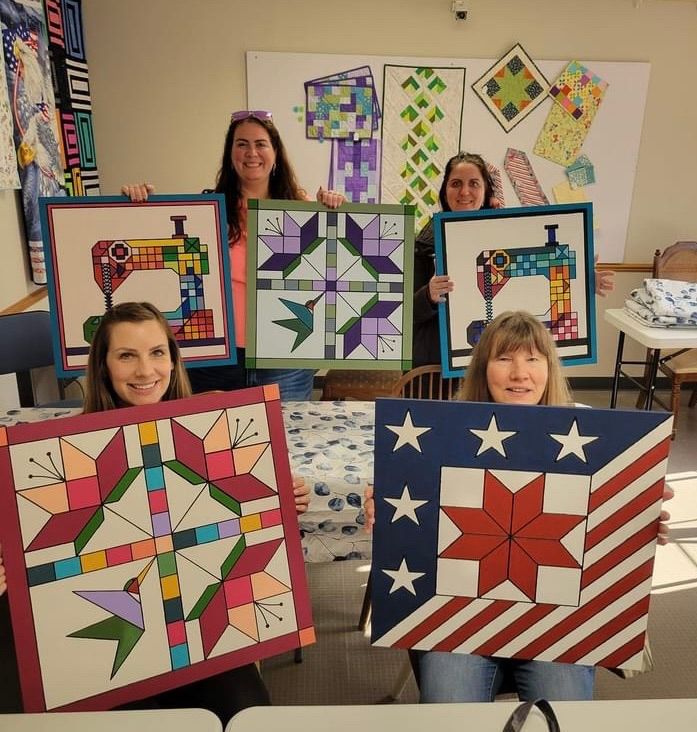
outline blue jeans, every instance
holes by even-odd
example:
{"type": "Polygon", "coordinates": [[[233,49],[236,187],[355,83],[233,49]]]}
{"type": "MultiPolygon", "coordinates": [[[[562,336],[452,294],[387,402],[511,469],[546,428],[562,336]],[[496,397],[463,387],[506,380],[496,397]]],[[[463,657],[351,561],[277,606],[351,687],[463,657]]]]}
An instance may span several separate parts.
{"type": "Polygon", "coordinates": [[[191,369],[187,371],[194,394],[208,391],[219,390],[225,391],[248,387],[266,385],[274,383],[279,384],[281,401],[302,401],[311,399],[315,371],[304,369],[247,369],[244,365],[245,351],[237,348],[237,366],[216,366],[191,369]]]}
{"type": "Polygon", "coordinates": [[[492,702],[506,679],[506,691],[512,685],[522,702],[542,698],[553,701],[592,700],[595,668],[587,666],[538,661],[527,661],[494,657],[484,657],[465,654],[429,651],[418,653],[418,659],[421,703],[473,702],[492,702]]]}

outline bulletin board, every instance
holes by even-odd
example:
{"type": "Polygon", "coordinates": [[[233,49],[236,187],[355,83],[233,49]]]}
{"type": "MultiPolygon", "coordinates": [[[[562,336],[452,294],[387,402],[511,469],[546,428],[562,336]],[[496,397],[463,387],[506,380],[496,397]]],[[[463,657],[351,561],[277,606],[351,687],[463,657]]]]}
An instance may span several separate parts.
{"type": "MultiPolygon", "coordinates": [[[[533,153],[538,136],[555,102],[548,94],[522,121],[506,131],[471,87],[509,50],[503,47],[489,59],[378,56],[247,51],[248,109],[271,110],[302,185],[313,195],[320,185],[327,187],[332,163],[331,141],[307,138],[306,133],[306,104],[305,83],[366,66],[370,67],[377,100],[382,104],[384,66],[465,68],[465,75],[460,140],[454,140],[447,156],[455,154],[461,149],[478,153],[500,169],[506,206],[520,206],[520,201],[504,171],[504,161],[508,148],[525,151],[536,176],[550,203],[556,203],[552,188],[566,181],[564,167],[533,153]]],[[[585,198],[593,203],[596,250],[601,261],[623,262],[651,64],[642,62],[611,62],[578,58],[607,84],[607,89],[581,150],[594,165],[595,183],[584,187],[585,198]]],[[[553,83],[572,59],[542,60],[533,48],[522,45],[549,83],[553,83]]],[[[382,130],[378,127],[373,134],[379,139],[382,130]]],[[[397,203],[384,197],[380,203],[397,203]]]]}

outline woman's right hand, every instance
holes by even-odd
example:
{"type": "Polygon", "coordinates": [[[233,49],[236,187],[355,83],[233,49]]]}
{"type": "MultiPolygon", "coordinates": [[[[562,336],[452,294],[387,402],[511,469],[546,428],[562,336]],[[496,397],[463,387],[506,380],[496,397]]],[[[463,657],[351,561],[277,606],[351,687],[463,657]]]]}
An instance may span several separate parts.
{"type": "Polygon", "coordinates": [[[153,185],[146,182],[136,184],[126,184],[121,187],[121,193],[129,198],[133,202],[147,202],[149,194],[154,193],[155,189],[153,185]]]}
{"type": "Polygon", "coordinates": [[[454,290],[454,284],[448,275],[434,275],[430,280],[428,286],[428,292],[430,300],[434,304],[445,301],[445,296],[454,290]]]}
{"type": "Polygon", "coordinates": [[[372,484],[367,484],[364,491],[364,499],[363,506],[365,521],[364,529],[368,532],[372,531],[373,526],[375,522],[375,513],[374,490],[372,484]]]}
{"type": "Polygon", "coordinates": [[[2,554],[2,545],[0,545],[0,597],[5,593],[7,588],[6,577],[2,554]]]}

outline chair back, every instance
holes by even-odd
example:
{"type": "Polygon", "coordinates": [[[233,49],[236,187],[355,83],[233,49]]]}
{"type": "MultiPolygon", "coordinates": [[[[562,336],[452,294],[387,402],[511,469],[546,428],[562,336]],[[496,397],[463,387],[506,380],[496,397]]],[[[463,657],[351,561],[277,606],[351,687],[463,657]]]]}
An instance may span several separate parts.
{"type": "Polygon", "coordinates": [[[417,399],[441,399],[450,400],[455,396],[461,385],[462,379],[456,378],[446,379],[442,378],[441,367],[437,365],[425,365],[406,372],[395,384],[392,390],[392,396],[417,399]]]}
{"type": "Polygon", "coordinates": [[[657,249],[654,256],[653,265],[653,278],[669,279],[690,282],[697,282],[697,241],[679,241],[667,247],[662,253],[657,249]]]}
{"type": "Polygon", "coordinates": [[[0,374],[16,373],[20,407],[36,407],[31,379],[31,369],[54,365],[51,332],[51,320],[48,311],[29,311],[0,316],[0,374]]]}

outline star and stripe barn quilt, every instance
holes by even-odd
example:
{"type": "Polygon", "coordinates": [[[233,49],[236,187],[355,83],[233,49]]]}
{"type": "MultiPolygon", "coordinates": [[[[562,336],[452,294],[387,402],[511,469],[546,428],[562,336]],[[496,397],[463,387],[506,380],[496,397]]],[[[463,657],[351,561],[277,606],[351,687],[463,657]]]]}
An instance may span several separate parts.
{"type": "Polygon", "coordinates": [[[314,636],[278,390],[274,385],[0,429],[0,532],[7,571],[12,622],[25,711],[102,710],[164,691],[313,642],[314,636]]]}
{"type": "Polygon", "coordinates": [[[372,574],[372,639],[373,645],[468,653],[633,669],[641,668],[657,532],[673,417],[665,413],[561,407],[517,406],[481,403],[381,399],[376,402],[375,473],[376,516],[372,574]]]}

